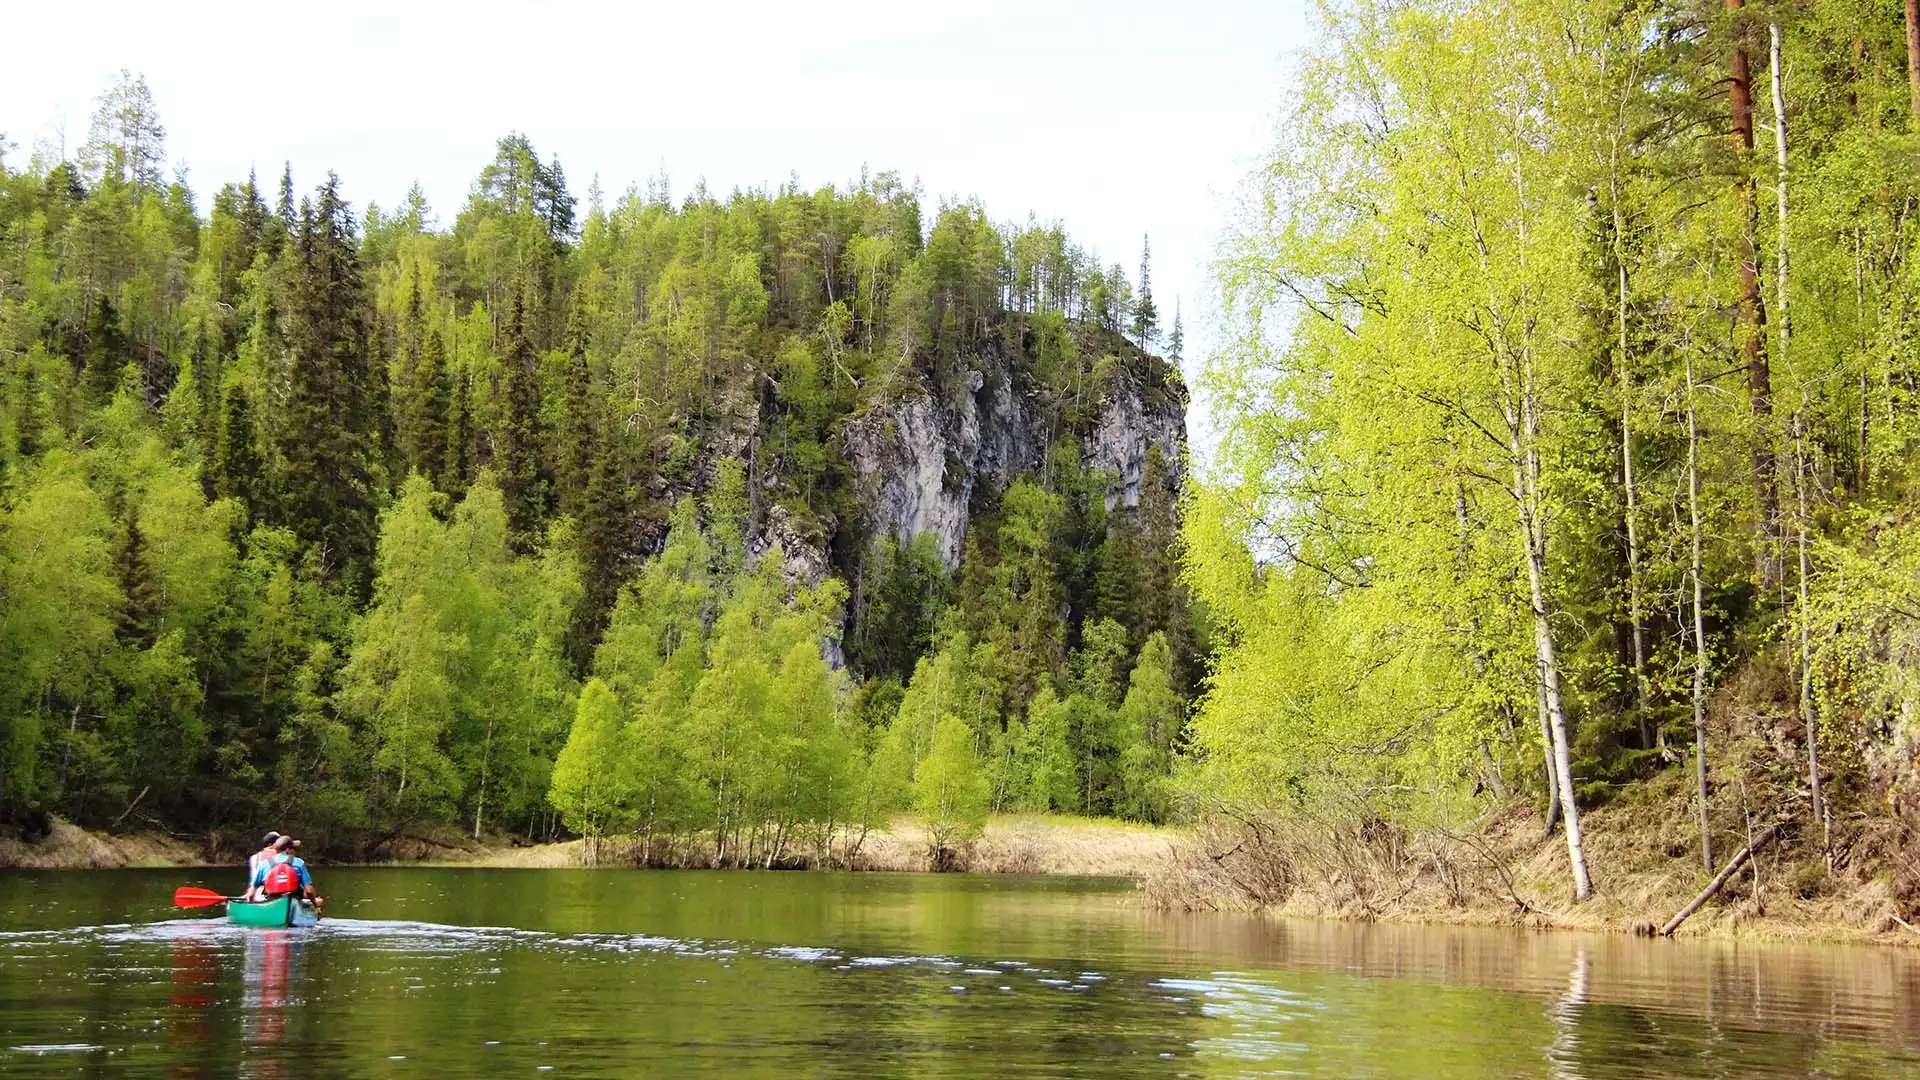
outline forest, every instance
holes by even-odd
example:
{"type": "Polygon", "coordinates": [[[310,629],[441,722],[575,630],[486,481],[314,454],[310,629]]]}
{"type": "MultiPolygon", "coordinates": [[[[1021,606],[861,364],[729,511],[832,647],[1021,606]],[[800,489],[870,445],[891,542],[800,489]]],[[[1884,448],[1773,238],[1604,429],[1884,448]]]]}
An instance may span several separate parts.
{"type": "Polygon", "coordinates": [[[964,843],[990,811],[1031,810],[1163,820],[1172,812],[1174,762],[1204,659],[1176,562],[1182,453],[1153,446],[1125,478],[1082,452],[1117,394],[1182,421],[1180,316],[1163,333],[1144,245],[1137,275],[1079,248],[1056,223],[997,224],[973,201],[924,208],[921,190],[884,171],[838,187],[673,194],[664,175],[609,198],[595,179],[582,199],[524,134],[504,136],[447,225],[416,186],[396,207],[350,200],[343,179],[231,178],[202,207],[183,170],[169,171],[161,116],[143,78],[125,71],[107,87],[76,155],[0,144],[0,817],[213,834],[278,824],[359,855],[405,834],[620,838],[725,864],[769,865],[852,843],[899,811],[920,814],[943,846],[964,843]],[[1035,452],[968,487],[963,547],[875,526],[845,433],[856,423],[893,431],[901,401],[966,402],[977,392],[1021,402],[1035,452]]]}
{"type": "Polygon", "coordinates": [[[1920,178],[1920,33],[1915,6],[1833,1],[1466,0],[1461,3],[1333,4],[1220,259],[1220,282],[1229,331],[1206,375],[1224,426],[1220,462],[1187,519],[1188,581],[1224,643],[1192,729],[1198,793],[1237,821],[1303,820],[1356,846],[1441,844],[1491,828],[1503,805],[1528,804],[1560,847],[1559,889],[1578,900],[1608,889],[1640,855],[1710,874],[1766,826],[1780,825],[1791,888],[1813,896],[1840,879],[1887,889],[1896,919],[1920,894],[1915,852],[1920,522],[1915,522],[1920,178]],[[1640,824],[1609,834],[1612,861],[1586,845],[1586,817],[1640,824]]]}

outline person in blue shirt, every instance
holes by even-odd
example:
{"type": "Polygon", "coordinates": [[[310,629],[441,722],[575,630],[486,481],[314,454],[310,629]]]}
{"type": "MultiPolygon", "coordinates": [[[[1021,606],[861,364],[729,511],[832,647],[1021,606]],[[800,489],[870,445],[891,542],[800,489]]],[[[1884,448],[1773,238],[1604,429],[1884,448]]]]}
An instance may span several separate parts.
{"type": "Polygon", "coordinates": [[[256,899],[270,899],[281,895],[296,894],[305,899],[315,899],[312,877],[304,861],[293,853],[298,842],[289,835],[276,838],[273,849],[274,854],[257,868],[249,890],[249,897],[256,899]]]}

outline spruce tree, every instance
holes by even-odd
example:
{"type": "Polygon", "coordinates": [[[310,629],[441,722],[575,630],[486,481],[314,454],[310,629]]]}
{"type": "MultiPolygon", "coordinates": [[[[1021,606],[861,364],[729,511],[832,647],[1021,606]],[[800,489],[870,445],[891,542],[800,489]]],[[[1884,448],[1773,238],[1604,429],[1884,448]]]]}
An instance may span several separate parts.
{"type": "Polygon", "coordinates": [[[222,399],[219,427],[216,434],[212,481],[216,496],[238,500],[246,508],[250,518],[259,517],[264,489],[263,477],[264,469],[256,441],[257,436],[248,394],[242,386],[234,384],[228,387],[222,399]]]}
{"type": "Polygon", "coordinates": [[[449,428],[445,490],[450,494],[458,495],[464,492],[473,479],[472,377],[463,367],[452,381],[454,391],[449,428]]]}
{"type": "Polygon", "coordinates": [[[1139,584],[1139,529],[1133,520],[1117,514],[1110,519],[1107,536],[1099,546],[1094,613],[1099,619],[1108,619],[1128,629],[1130,640],[1142,636],[1135,632],[1140,625],[1139,584]]]}
{"type": "Polygon", "coordinates": [[[371,458],[374,428],[368,401],[364,300],[350,208],[339,198],[337,177],[330,174],[311,204],[303,204],[289,298],[288,396],[279,449],[286,524],[320,557],[321,565],[356,587],[365,583],[373,542],[371,458]]]}
{"type": "Polygon", "coordinates": [[[441,334],[437,328],[429,328],[423,338],[419,358],[414,365],[409,395],[416,404],[413,459],[413,466],[430,478],[441,491],[451,490],[448,473],[450,434],[449,416],[451,391],[445,360],[445,350],[441,334]]]}
{"type": "Polygon", "coordinates": [[[592,483],[596,436],[594,418],[592,377],[588,358],[584,298],[577,288],[570,307],[563,343],[565,358],[562,405],[556,427],[552,455],[556,506],[559,512],[578,517],[583,515],[588,486],[592,483]]]}
{"type": "Polygon", "coordinates": [[[507,507],[509,528],[518,547],[530,550],[544,517],[546,492],[542,474],[539,425],[540,395],[533,348],[526,335],[523,308],[517,299],[512,304],[502,332],[503,343],[499,426],[495,433],[495,454],[493,463],[507,507]]]}
{"type": "Polygon", "coordinates": [[[256,252],[265,251],[269,257],[277,256],[282,235],[260,193],[255,173],[250,170],[247,182],[242,186],[236,216],[242,242],[235,254],[235,272],[243,271],[251,265],[256,252]]]}
{"type": "Polygon", "coordinates": [[[164,597],[152,566],[146,538],[134,514],[129,513],[113,556],[115,572],[120,591],[120,604],[116,613],[115,632],[120,643],[133,648],[148,649],[158,640],[164,621],[164,597]]]}
{"type": "Polygon", "coordinates": [[[1158,312],[1152,297],[1150,282],[1150,240],[1144,237],[1140,267],[1138,291],[1133,301],[1131,329],[1136,342],[1143,350],[1149,348],[1158,337],[1158,312]]]}
{"type": "Polygon", "coordinates": [[[1204,657],[1199,655],[1186,587],[1180,579],[1180,524],[1173,477],[1168,462],[1159,447],[1150,447],[1146,455],[1139,508],[1138,622],[1135,639],[1137,643],[1157,633],[1163,635],[1170,652],[1174,685],[1184,694],[1197,686],[1203,677],[1204,657]]]}
{"type": "Polygon", "coordinates": [[[604,416],[595,416],[587,424],[595,450],[590,459],[592,473],[577,514],[583,590],[569,634],[569,653],[579,671],[586,670],[626,576],[633,526],[630,500],[619,454],[607,442],[604,416]]]}
{"type": "Polygon", "coordinates": [[[17,386],[18,402],[15,412],[15,445],[18,455],[23,459],[31,458],[39,454],[44,444],[44,430],[47,420],[43,406],[39,372],[35,360],[35,352],[27,352],[22,358],[17,386]]]}

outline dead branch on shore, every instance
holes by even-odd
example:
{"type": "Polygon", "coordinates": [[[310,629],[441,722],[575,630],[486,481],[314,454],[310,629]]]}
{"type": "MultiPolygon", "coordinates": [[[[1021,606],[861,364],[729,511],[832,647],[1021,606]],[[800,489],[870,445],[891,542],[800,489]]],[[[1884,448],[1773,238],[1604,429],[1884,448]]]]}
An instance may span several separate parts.
{"type": "Polygon", "coordinates": [[[1727,863],[1704,890],[1667,922],[1659,931],[1661,936],[1671,937],[1682,923],[1721,891],[1724,887],[1742,868],[1757,850],[1775,839],[1781,826],[1776,824],[1765,829],[1727,863]]]}

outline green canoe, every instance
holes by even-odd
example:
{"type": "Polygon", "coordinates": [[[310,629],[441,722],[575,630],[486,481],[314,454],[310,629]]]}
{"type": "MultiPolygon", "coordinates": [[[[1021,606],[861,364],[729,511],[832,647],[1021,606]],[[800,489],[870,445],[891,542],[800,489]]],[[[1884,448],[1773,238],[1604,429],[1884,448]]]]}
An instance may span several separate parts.
{"type": "Polygon", "coordinates": [[[227,905],[227,921],[234,925],[265,927],[311,926],[319,921],[319,912],[312,903],[297,900],[293,897],[281,897],[259,902],[229,901],[227,905]]]}

